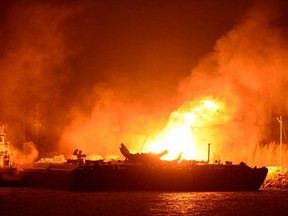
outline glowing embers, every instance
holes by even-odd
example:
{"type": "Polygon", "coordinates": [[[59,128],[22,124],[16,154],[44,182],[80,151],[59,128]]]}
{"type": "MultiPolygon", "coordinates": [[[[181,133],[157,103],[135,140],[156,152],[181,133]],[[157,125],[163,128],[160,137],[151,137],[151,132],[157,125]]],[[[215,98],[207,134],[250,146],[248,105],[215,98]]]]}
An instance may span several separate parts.
{"type": "Polygon", "coordinates": [[[178,157],[181,152],[182,154],[182,159],[191,160],[206,160],[207,156],[207,143],[213,141],[214,138],[210,135],[215,134],[215,130],[214,126],[228,121],[229,116],[224,103],[212,97],[205,97],[198,100],[190,101],[184,104],[177,110],[172,113],[166,126],[149,145],[149,151],[154,152],[160,152],[167,148],[169,153],[160,158],[166,160],[172,160],[178,157]]]}

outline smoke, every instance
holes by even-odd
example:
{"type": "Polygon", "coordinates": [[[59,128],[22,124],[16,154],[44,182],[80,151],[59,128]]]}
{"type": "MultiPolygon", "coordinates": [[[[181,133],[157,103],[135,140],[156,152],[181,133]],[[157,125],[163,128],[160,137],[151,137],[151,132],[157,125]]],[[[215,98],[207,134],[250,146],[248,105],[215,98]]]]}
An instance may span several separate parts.
{"type": "Polygon", "coordinates": [[[262,164],[264,160],[260,160],[258,148],[260,143],[265,139],[270,132],[268,127],[274,115],[278,115],[287,111],[287,102],[282,98],[286,98],[288,76],[286,72],[288,51],[287,46],[287,32],[285,32],[287,7],[285,2],[258,2],[246,13],[242,17],[235,26],[217,41],[212,52],[199,61],[199,65],[192,69],[190,76],[183,78],[179,84],[179,93],[167,101],[147,105],[140,99],[139,88],[123,86],[122,90],[118,83],[131,84],[123,77],[113,77],[109,79],[111,86],[95,85],[94,90],[90,94],[93,108],[91,114],[84,114],[80,109],[75,109],[72,113],[73,119],[72,124],[68,126],[61,140],[61,148],[70,151],[81,146],[82,150],[108,156],[107,154],[119,154],[118,147],[121,142],[126,143],[128,147],[137,152],[144,150],[148,142],[164,128],[170,113],[188,101],[192,101],[204,97],[210,97],[218,98],[225,102],[231,114],[231,120],[222,124],[215,124],[211,131],[213,137],[210,137],[214,159],[232,160],[236,163],[242,161],[252,164],[262,164]],[[116,87],[112,88],[114,82],[116,87]],[[136,93],[135,97],[130,97],[136,93]]]}
{"type": "Polygon", "coordinates": [[[282,25],[287,25],[287,20],[284,19],[283,14],[287,13],[287,4],[284,8],[282,2],[265,4],[258,2],[243,18],[234,29],[230,31],[219,39],[216,44],[213,52],[209,54],[206,58],[202,59],[197,67],[193,69],[190,77],[182,81],[179,92],[181,96],[182,100],[188,100],[205,95],[212,95],[225,101],[233,112],[232,119],[226,126],[222,126],[218,128],[219,136],[213,137],[211,142],[215,144],[212,148],[216,149],[214,154],[223,158],[230,158],[234,161],[246,161],[253,164],[259,164],[259,160],[255,161],[259,156],[255,157],[255,150],[262,140],[266,138],[268,132],[267,125],[271,124],[271,117],[276,114],[278,115],[287,112],[287,103],[285,99],[287,96],[287,85],[288,77],[287,70],[288,62],[286,61],[288,54],[287,31],[286,33],[282,25]]]}
{"type": "Polygon", "coordinates": [[[1,121],[8,123],[8,138],[12,145],[20,149],[24,148],[23,143],[31,141],[35,143],[37,147],[43,150],[52,150],[51,146],[56,144],[50,142],[48,146],[46,141],[52,137],[57,139],[63,127],[67,121],[67,117],[63,115],[59,118],[59,114],[69,106],[69,93],[67,93],[65,99],[62,95],[66,91],[66,87],[69,83],[69,68],[64,65],[72,54],[65,46],[65,35],[61,28],[61,26],[70,15],[78,12],[75,8],[56,7],[48,3],[43,3],[36,1],[15,1],[5,5],[2,9],[4,11],[1,21],[1,32],[0,36],[1,40],[0,70],[1,78],[0,94],[1,100],[0,106],[1,110],[1,121]]]}
{"type": "MultiPolygon", "coordinates": [[[[8,140],[14,145],[21,149],[24,142],[31,141],[36,145],[40,152],[61,150],[58,146],[64,129],[68,128],[80,119],[80,123],[84,125],[83,118],[95,117],[99,126],[96,133],[91,129],[91,140],[102,140],[103,133],[101,127],[111,128],[110,125],[119,117],[126,125],[121,127],[121,131],[130,129],[129,122],[132,117],[147,117],[148,113],[153,114],[158,109],[155,119],[159,116],[164,116],[171,104],[168,100],[158,101],[163,94],[170,100],[168,96],[172,92],[171,87],[175,81],[174,77],[160,75],[156,77],[151,76],[159,70],[156,65],[152,71],[149,67],[139,70],[143,65],[151,63],[141,60],[160,62],[163,54],[157,49],[153,50],[153,55],[145,57],[139,50],[144,47],[141,41],[143,30],[134,31],[139,24],[129,17],[136,16],[135,9],[125,7],[131,3],[117,3],[115,7],[109,3],[89,1],[85,2],[77,1],[72,3],[68,1],[55,2],[23,1],[6,2],[1,9],[0,26],[1,30],[0,37],[0,71],[2,84],[0,88],[0,97],[1,121],[8,124],[8,140]],[[148,104],[153,103],[149,108],[143,106],[143,101],[148,104]],[[159,88],[159,80],[164,81],[159,88]],[[102,115],[98,120],[97,115],[102,115]],[[108,98],[104,97],[108,94],[108,98]]],[[[178,50],[173,43],[167,48],[165,42],[162,47],[165,51],[170,48],[178,50]]],[[[85,142],[77,143],[77,148],[89,143],[90,139],[86,138],[85,142]]],[[[138,9],[137,2],[131,6],[138,9]]],[[[170,71],[171,62],[165,70],[170,71]]],[[[132,131],[141,130],[135,126],[132,131]]],[[[181,60],[176,60],[177,64],[181,65],[181,60]]],[[[151,38],[146,36],[144,42],[151,38]]],[[[139,19],[146,19],[145,15],[139,19]]],[[[86,124],[93,126],[91,122],[86,124]]],[[[166,66],[166,61],[162,61],[166,66]]]]}
{"type": "MultiPolygon", "coordinates": [[[[64,57],[64,48],[62,44],[63,37],[57,29],[60,17],[55,15],[58,11],[53,11],[45,6],[36,4],[34,7],[27,8],[19,6],[11,9],[9,16],[13,17],[6,24],[6,29],[10,30],[9,40],[6,40],[5,54],[1,60],[1,73],[3,77],[3,81],[5,85],[1,85],[3,100],[8,102],[9,111],[4,109],[3,110],[11,113],[17,116],[19,110],[12,110],[19,108],[21,104],[32,99],[34,103],[40,100],[47,100],[49,97],[48,90],[57,97],[57,94],[55,94],[51,80],[56,77],[55,67],[60,67],[64,57]],[[51,22],[47,26],[47,20],[51,22]]],[[[8,39],[8,36],[4,35],[2,36],[8,39]]],[[[58,75],[56,79],[62,79],[58,75]]]]}
{"type": "Polygon", "coordinates": [[[12,146],[9,147],[9,152],[12,153],[10,157],[11,164],[12,163],[20,166],[19,167],[19,168],[23,168],[28,165],[35,161],[35,160],[38,156],[38,151],[34,143],[30,142],[25,142],[23,145],[23,150],[16,148],[12,146]]]}
{"type": "Polygon", "coordinates": [[[141,102],[128,99],[116,93],[110,89],[95,87],[93,94],[98,99],[96,102],[91,114],[87,115],[76,108],[73,113],[74,118],[72,123],[66,130],[62,137],[61,142],[62,151],[67,153],[79,148],[85,152],[92,154],[96,153],[105,157],[110,157],[113,155],[119,155],[119,147],[121,142],[123,142],[133,149],[130,149],[139,152],[142,150],[145,139],[149,136],[153,136],[154,133],[164,126],[166,114],[167,107],[157,104],[156,108],[144,106],[141,102]]]}
{"type": "Polygon", "coordinates": [[[57,150],[69,154],[76,148],[81,149],[86,153],[96,153],[107,157],[111,154],[119,154],[118,147],[122,141],[133,151],[145,150],[149,141],[162,129],[169,118],[169,114],[186,102],[208,96],[221,99],[234,111],[231,122],[218,128],[213,134],[225,134],[211,142],[213,146],[218,146],[215,155],[247,161],[246,159],[255,153],[255,147],[265,136],[272,115],[283,113],[287,110],[286,93],[287,76],[285,72],[287,53],[287,32],[285,32],[287,6],[285,2],[257,3],[234,28],[218,40],[212,53],[199,61],[199,65],[193,69],[190,76],[186,76],[198,55],[205,53],[216,38],[226,30],[237,15],[250,5],[250,1],[243,1],[235,10],[234,3],[219,4],[208,1],[202,4],[192,1],[176,4],[170,2],[165,4],[122,1],[113,5],[104,1],[70,2],[13,1],[1,8],[0,27],[0,70],[1,78],[0,95],[1,121],[8,124],[8,140],[20,149],[25,148],[21,143],[32,140],[40,152],[57,150]],[[234,10],[226,14],[228,8],[233,4],[234,10]],[[214,33],[209,33],[210,20],[214,33]],[[179,92],[176,93],[180,77],[179,92]],[[219,11],[223,11],[223,16],[219,16],[219,11]],[[205,7],[212,13],[207,13],[205,7]]]}

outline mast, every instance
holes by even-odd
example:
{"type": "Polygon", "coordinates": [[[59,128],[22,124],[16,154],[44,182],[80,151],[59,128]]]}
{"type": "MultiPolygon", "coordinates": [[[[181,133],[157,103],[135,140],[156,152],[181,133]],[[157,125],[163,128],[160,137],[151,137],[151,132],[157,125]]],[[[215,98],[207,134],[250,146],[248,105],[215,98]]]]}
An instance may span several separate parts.
{"type": "Polygon", "coordinates": [[[208,158],[207,163],[210,163],[210,143],[208,143],[208,158]]]}
{"type": "Polygon", "coordinates": [[[36,116],[34,127],[35,125],[35,134],[36,142],[35,140],[36,145],[39,145],[39,130],[41,126],[41,123],[39,119],[40,114],[39,113],[39,102],[36,106],[36,114],[35,118],[36,116]]]}

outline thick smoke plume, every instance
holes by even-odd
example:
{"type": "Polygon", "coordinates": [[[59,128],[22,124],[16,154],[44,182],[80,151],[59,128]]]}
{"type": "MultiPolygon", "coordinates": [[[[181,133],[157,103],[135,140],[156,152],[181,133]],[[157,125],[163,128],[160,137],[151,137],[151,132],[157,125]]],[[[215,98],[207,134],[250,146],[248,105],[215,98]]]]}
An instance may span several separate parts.
{"type": "Polygon", "coordinates": [[[104,157],[119,157],[119,147],[121,142],[123,142],[133,149],[132,150],[140,152],[147,136],[153,136],[154,132],[160,130],[164,125],[165,121],[163,121],[168,114],[167,109],[168,106],[157,104],[157,107],[148,107],[139,102],[126,99],[122,96],[121,98],[110,89],[103,89],[96,88],[93,95],[98,98],[91,114],[87,115],[78,110],[74,110],[74,115],[75,117],[73,122],[62,136],[62,149],[66,152],[72,152],[72,149],[79,148],[85,152],[100,154],[104,157]]]}
{"type": "Polygon", "coordinates": [[[231,27],[233,20],[241,13],[252,3],[248,0],[236,7],[227,2],[222,5],[212,0],[202,4],[192,1],[177,4],[177,11],[173,1],[150,3],[123,1],[116,1],[111,4],[106,1],[60,1],[41,2],[32,0],[7,2],[1,7],[0,26],[0,71],[2,84],[0,88],[1,122],[8,123],[8,140],[20,150],[25,150],[23,143],[33,141],[40,153],[47,151],[59,151],[70,155],[75,148],[82,149],[85,153],[98,154],[104,157],[119,156],[118,146],[122,142],[135,151],[146,151],[148,144],[165,126],[170,114],[187,102],[204,97],[214,97],[225,102],[233,114],[231,121],[224,125],[216,125],[211,142],[215,158],[260,163],[259,144],[269,142],[271,119],[276,121],[275,116],[284,115],[284,122],[288,104],[284,99],[287,95],[287,29],[287,5],[284,0],[268,4],[261,1],[239,20],[237,25],[218,40],[212,53],[202,59],[189,76],[189,72],[199,55],[205,55],[215,40],[231,27]],[[226,14],[229,8],[235,10],[226,14]]]}
{"type": "Polygon", "coordinates": [[[39,153],[35,145],[31,142],[25,142],[24,144],[23,142],[23,146],[22,150],[19,150],[19,149],[12,146],[9,147],[9,152],[13,154],[10,155],[10,162],[13,164],[15,164],[19,166],[17,167],[21,169],[25,167],[25,166],[29,166],[32,163],[37,159],[39,153]]]}
{"type": "Polygon", "coordinates": [[[287,59],[288,55],[287,31],[283,30],[283,25],[287,25],[287,20],[282,18],[286,8],[276,7],[281,5],[272,3],[267,5],[258,4],[246,14],[236,27],[218,40],[214,48],[213,52],[200,62],[199,66],[193,69],[190,77],[182,82],[180,89],[180,94],[186,100],[199,97],[203,95],[212,95],[220,98],[225,101],[233,112],[231,121],[225,126],[219,126],[219,136],[213,137],[211,142],[215,144],[216,157],[227,158],[238,161],[246,161],[252,164],[274,163],[278,159],[279,155],[272,151],[269,152],[269,162],[262,157],[263,149],[260,156],[259,145],[264,142],[267,137],[271,133],[270,128],[272,121],[276,121],[275,115],[285,115],[288,110],[286,99],[288,95],[287,90],[288,73],[287,72],[288,63],[287,59]]]}
{"type": "MultiPolygon", "coordinates": [[[[56,9],[46,4],[34,3],[27,8],[24,1],[18,3],[11,3],[11,5],[7,6],[1,28],[1,56],[0,60],[1,82],[0,90],[1,98],[1,121],[8,124],[8,135],[9,141],[15,145],[28,141],[33,141],[41,148],[46,149],[38,141],[43,130],[47,130],[47,122],[55,120],[55,112],[59,112],[66,106],[63,100],[59,98],[62,90],[58,86],[67,82],[67,73],[59,73],[63,68],[63,63],[67,54],[63,42],[64,36],[59,29],[59,25],[69,12],[63,14],[61,9],[56,9]]],[[[54,134],[60,126],[56,124],[50,131],[50,134],[54,134]]]]}
{"type": "Polygon", "coordinates": [[[110,89],[104,89],[95,88],[94,97],[101,98],[95,103],[92,114],[86,117],[75,111],[74,123],[66,131],[62,138],[62,145],[71,149],[80,145],[86,151],[95,151],[105,156],[108,154],[119,155],[117,147],[121,141],[136,151],[145,150],[145,142],[149,142],[150,138],[155,136],[165,124],[165,114],[167,122],[169,110],[171,112],[185,102],[208,96],[216,97],[224,101],[232,114],[230,121],[223,124],[214,125],[212,137],[210,137],[212,145],[214,159],[232,160],[236,162],[244,161],[250,164],[260,165],[267,164],[275,164],[279,154],[267,146],[265,151],[260,145],[269,143],[271,121],[275,121],[274,116],[286,114],[288,106],[284,99],[287,95],[287,84],[288,78],[286,71],[288,64],[287,60],[288,54],[286,33],[283,26],[287,25],[284,15],[287,8],[283,7],[283,2],[264,4],[260,1],[242,17],[235,27],[219,39],[214,47],[214,51],[201,60],[198,66],[193,69],[190,77],[183,79],[180,84],[177,100],[169,101],[169,106],[157,106],[153,111],[137,101],[131,101],[123,96],[121,97],[110,89]],[[262,155],[269,155],[269,159],[263,159],[262,155]]]}

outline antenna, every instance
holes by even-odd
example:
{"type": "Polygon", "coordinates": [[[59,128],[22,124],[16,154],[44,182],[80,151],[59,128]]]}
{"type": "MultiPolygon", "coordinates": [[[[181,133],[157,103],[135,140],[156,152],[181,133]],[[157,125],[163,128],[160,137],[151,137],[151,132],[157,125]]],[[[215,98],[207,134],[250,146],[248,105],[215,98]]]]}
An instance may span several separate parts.
{"type": "Polygon", "coordinates": [[[210,161],[210,148],[211,144],[209,142],[208,144],[208,157],[207,162],[209,165],[210,161]]]}
{"type": "Polygon", "coordinates": [[[280,159],[279,157],[280,165],[282,165],[282,137],[283,127],[283,123],[282,116],[278,117],[280,118],[277,117],[277,121],[279,122],[280,126],[280,153],[279,155],[280,159]]]}
{"type": "Polygon", "coordinates": [[[145,138],[141,148],[141,152],[142,152],[144,145],[149,135],[148,133],[145,138]]]}

